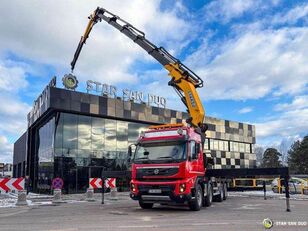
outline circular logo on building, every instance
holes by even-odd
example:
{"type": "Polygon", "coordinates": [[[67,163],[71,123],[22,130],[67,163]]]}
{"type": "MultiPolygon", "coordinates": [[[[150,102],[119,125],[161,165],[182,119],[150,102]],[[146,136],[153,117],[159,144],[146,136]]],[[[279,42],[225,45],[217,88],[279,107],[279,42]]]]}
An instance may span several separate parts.
{"type": "Polygon", "coordinates": [[[272,228],[273,225],[273,221],[271,219],[267,218],[266,217],[263,221],[263,224],[265,229],[269,229],[272,228]]]}
{"type": "Polygon", "coordinates": [[[159,174],[159,169],[155,169],[154,172],[155,175],[159,174]]]}
{"type": "Polygon", "coordinates": [[[76,89],[78,85],[78,81],[76,77],[74,75],[70,74],[66,74],[62,79],[63,84],[66,89],[74,90],[76,89]]]}

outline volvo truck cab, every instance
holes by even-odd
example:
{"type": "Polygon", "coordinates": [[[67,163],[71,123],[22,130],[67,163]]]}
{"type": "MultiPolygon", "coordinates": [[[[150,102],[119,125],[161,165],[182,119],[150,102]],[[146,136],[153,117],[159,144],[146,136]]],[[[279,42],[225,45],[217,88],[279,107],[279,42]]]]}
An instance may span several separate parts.
{"type": "Polygon", "coordinates": [[[203,148],[202,137],[198,129],[181,124],[169,125],[155,126],[150,127],[148,131],[143,132],[140,137],[133,153],[130,147],[129,152],[132,156],[132,176],[130,197],[135,200],[139,200],[139,205],[144,209],[153,207],[154,203],[165,204],[187,204],[191,210],[199,210],[203,206],[210,206],[214,195],[221,198],[221,202],[225,198],[226,194],[226,184],[219,185],[214,191],[212,186],[216,186],[216,182],[206,178],[206,168],[210,159],[206,157],[203,148]]]}

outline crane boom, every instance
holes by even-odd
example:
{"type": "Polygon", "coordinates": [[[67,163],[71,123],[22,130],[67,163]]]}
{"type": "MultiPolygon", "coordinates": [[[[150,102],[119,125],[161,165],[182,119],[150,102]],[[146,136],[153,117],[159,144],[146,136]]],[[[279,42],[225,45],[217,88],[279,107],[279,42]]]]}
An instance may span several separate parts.
{"type": "Polygon", "coordinates": [[[187,108],[190,117],[187,122],[192,126],[201,128],[202,133],[206,131],[207,125],[203,124],[205,112],[198,94],[195,88],[203,87],[203,80],[187,67],[169,53],[162,47],[158,47],[145,38],[145,34],[118,16],[103,8],[98,7],[89,17],[89,22],[75,52],[74,57],[71,63],[71,70],[73,72],[80,53],[94,25],[103,20],[105,21],[117,29],[136,43],[161,64],[165,67],[171,77],[171,79],[168,84],[174,88],[187,108]]]}

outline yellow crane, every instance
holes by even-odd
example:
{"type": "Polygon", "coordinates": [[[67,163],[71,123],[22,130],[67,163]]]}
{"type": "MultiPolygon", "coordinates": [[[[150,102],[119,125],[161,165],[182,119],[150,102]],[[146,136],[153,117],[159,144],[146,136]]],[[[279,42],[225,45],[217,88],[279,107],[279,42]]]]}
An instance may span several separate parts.
{"type": "Polygon", "coordinates": [[[191,70],[165,50],[163,47],[158,47],[145,38],[145,33],[139,30],[129,23],[122,19],[118,16],[99,6],[89,17],[89,22],[75,52],[74,57],[71,63],[71,71],[73,71],[83,46],[88,38],[91,31],[94,25],[102,20],[114,27],[133,41],[146,51],[163,66],[169,73],[171,80],[167,83],[174,88],[187,108],[190,117],[187,121],[187,123],[196,128],[200,128],[201,132],[204,134],[207,129],[207,125],[204,122],[205,111],[202,105],[202,103],[196,89],[202,87],[203,87],[203,80],[191,70]]]}

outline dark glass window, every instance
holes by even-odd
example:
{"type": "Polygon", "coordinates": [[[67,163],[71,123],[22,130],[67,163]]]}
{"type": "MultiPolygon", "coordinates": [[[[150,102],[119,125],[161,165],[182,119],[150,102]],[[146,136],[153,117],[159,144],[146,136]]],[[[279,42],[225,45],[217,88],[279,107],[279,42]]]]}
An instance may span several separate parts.
{"type": "Polygon", "coordinates": [[[102,158],[103,154],[103,151],[105,147],[105,120],[101,118],[97,118],[93,117],[92,120],[92,134],[91,138],[92,142],[92,157],[98,158],[102,158]]]}
{"type": "Polygon", "coordinates": [[[108,151],[115,151],[116,149],[116,122],[115,120],[105,119],[105,150],[108,151]]]}
{"type": "Polygon", "coordinates": [[[63,155],[72,157],[76,156],[77,152],[78,144],[77,140],[78,140],[77,134],[78,136],[78,125],[77,127],[78,121],[78,116],[73,114],[69,114],[65,113],[63,117],[63,155]]]}
{"type": "Polygon", "coordinates": [[[87,158],[91,155],[91,136],[92,124],[91,117],[87,116],[79,115],[78,118],[78,134],[77,138],[78,142],[78,157],[87,158]]]}
{"type": "Polygon", "coordinates": [[[117,140],[117,151],[119,151],[126,152],[128,147],[128,124],[127,122],[117,121],[117,140]]]}
{"type": "Polygon", "coordinates": [[[36,143],[38,147],[38,173],[36,181],[37,183],[37,187],[38,191],[42,193],[47,192],[50,190],[50,186],[51,186],[50,182],[53,177],[54,173],[54,154],[53,150],[54,146],[54,128],[55,120],[53,117],[52,119],[48,121],[45,125],[38,129],[37,137],[37,141],[36,143]]]}
{"type": "Polygon", "coordinates": [[[55,151],[55,156],[62,156],[63,152],[63,120],[64,114],[62,113],[57,113],[55,117],[55,151]]]}

